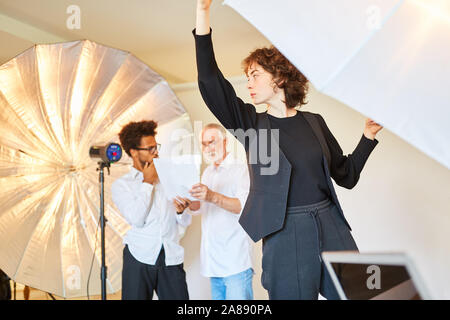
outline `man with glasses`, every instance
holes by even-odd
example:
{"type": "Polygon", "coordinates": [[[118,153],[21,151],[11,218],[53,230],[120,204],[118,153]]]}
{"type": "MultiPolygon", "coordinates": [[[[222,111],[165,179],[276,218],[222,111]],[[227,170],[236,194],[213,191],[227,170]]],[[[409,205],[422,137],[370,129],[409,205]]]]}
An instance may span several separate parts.
{"type": "Polygon", "coordinates": [[[190,191],[192,196],[201,202],[194,201],[189,205],[190,213],[202,215],[201,260],[201,275],[210,278],[212,300],[253,300],[252,281],[253,277],[252,260],[251,254],[252,246],[250,239],[238,221],[249,192],[249,176],[247,166],[237,161],[227,150],[226,130],[218,124],[211,123],[204,127],[201,134],[202,151],[205,159],[210,165],[206,168],[202,175],[202,183],[194,185],[190,191]]]}
{"type": "Polygon", "coordinates": [[[179,243],[180,238],[178,224],[186,228],[191,222],[191,215],[183,213],[185,208],[180,207],[178,203],[167,200],[162,186],[159,182],[153,159],[158,157],[159,146],[155,139],[157,123],[153,121],[132,122],[124,126],[119,134],[120,143],[125,151],[133,160],[133,166],[129,172],[114,182],[112,186],[112,199],[120,212],[131,226],[124,239],[122,282],[122,299],[130,300],[152,299],[154,290],[160,300],[189,299],[185,272],[183,268],[184,254],[184,249],[179,243]]]}

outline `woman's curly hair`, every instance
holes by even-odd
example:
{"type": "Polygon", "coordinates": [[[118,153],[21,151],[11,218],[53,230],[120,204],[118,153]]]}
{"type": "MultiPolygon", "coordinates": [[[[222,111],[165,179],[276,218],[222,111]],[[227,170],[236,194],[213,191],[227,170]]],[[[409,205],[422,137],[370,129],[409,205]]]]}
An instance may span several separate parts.
{"type": "Polygon", "coordinates": [[[123,148],[127,154],[131,157],[130,149],[135,149],[139,147],[141,142],[141,137],[151,136],[155,136],[156,134],[157,123],[154,121],[148,120],[150,121],[131,122],[124,126],[120,132],[119,135],[120,142],[123,148]]]}
{"type": "Polygon", "coordinates": [[[278,87],[284,90],[287,107],[292,108],[306,104],[306,97],[308,90],[308,80],[278,49],[273,46],[266,48],[260,48],[250,53],[248,57],[244,59],[242,63],[245,72],[247,75],[249,67],[254,63],[258,63],[261,67],[272,75],[275,83],[278,87]]]}

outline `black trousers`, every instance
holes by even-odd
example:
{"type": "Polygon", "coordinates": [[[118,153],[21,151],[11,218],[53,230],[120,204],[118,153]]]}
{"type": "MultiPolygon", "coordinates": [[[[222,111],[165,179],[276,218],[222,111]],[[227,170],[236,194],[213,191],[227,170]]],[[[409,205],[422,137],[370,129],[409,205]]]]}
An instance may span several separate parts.
{"type": "Polygon", "coordinates": [[[317,300],[319,293],[326,298],[331,300],[339,298],[330,276],[320,256],[322,251],[359,250],[348,228],[335,205],[331,200],[328,199],[311,205],[288,208],[284,228],[279,231],[268,236],[263,239],[263,250],[262,267],[263,271],[261,279],[263,287],[268,291],[269,299],[301,300],[317,300]]]}
{"type": "Polygon", "coordinates": [[[126,245],[123,252],[122,288],[122,300],[151,300],[155,290],[159,300],[188,300],[189,298],[186,280],[186,274],[183,268],[183,264],[168,266],[165,265],[165,255],[164,248],[162,248],[154,266],[142,263],[135,259],[130,252],[126,245]]]}

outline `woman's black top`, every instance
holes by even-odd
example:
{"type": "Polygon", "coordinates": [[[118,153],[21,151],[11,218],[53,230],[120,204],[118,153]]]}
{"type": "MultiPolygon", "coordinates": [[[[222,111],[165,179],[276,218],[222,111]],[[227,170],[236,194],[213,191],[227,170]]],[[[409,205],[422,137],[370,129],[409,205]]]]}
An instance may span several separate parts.
{"type": "Polygon", "coordinates": [[[331,197],[322,162],[323,160],[321,147],[310,126],[304,118],[301,112],[297,112],[295,116],[283,118],[279,118],[268,115],[271,127],[271,129],[279,129],[279,144],[280,148],[292,166],[287,207],[311,204],[324,200],[331,197]]]}
{"type": "MultiPolygon", "coordinates": [[[[295,116],[284,118],[278,118],[268,115],[270,121],[271,129],[279,129],[279,144],[281,150],[292,165],[287,207],[296,206],[315,203],[330,197],[330,193],[322,163],[322,151],[320,145],[311,128],[300,111],[295,116]]],[[[203,98],[208,107],[220,121],[225,128],[235,130],[239,128],[246,130],[254,127],[256,116],[256,108],[251,104],[247,104],[237,97],[233,87],[223,76],[217,65],[214,55],[211,37],[211,32],[207,35],[196,35],[194,29],[193,33],[195,38],[199,88],[203,98]]],[[[331,154],[330,174],[337,184],[349,189],[355,186],[365,163],[379,140],[371,140],[362,135],[358,145],[352,154],[345,156],[337,141],[331,133],[322,117],[319,117],[321,127],[331,154]]]]}

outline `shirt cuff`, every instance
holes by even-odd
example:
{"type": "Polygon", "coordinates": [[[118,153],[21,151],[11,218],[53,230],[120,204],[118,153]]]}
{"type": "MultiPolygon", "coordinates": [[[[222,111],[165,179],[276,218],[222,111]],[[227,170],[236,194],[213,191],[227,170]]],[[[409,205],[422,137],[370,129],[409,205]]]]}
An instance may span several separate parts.
{"type": "Polygon", "coordinates": [[[202,35],[197,35],[196,33],[196,29],[195,27],[192,31],[192,33],[196,39],[198,38],[202,39],[200,38],[211,38],[212,30],[211,26],[210,28],[210,32],[208,34],[202,35]]]}
{"type": "Polygon", "coordinates": [[[184,212],[180,214],[176,214],[176,217],[179,225],[186,227],[191,223],[192,216],[187,213],[186,214],[186,209],[184,212]]]}
{"type": "Polygon", "coordinates": [[[357,160],[357,162],[361,165],[361,169],[363,167],[369,156],[378,143],[378,140],[376,139],[373,140],[369,139],[363,134],[353,154],[353,155],[357,160]]]}
{"type": "Polygon", "coordinates": [[[368,138],[363,134],[360,142],[362,142],[366,145],[372,150],[373,150],[378,143],[379,141],[375,138],[372,140],[368,138]]]}

